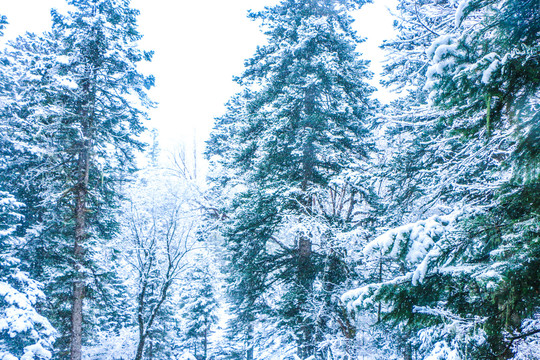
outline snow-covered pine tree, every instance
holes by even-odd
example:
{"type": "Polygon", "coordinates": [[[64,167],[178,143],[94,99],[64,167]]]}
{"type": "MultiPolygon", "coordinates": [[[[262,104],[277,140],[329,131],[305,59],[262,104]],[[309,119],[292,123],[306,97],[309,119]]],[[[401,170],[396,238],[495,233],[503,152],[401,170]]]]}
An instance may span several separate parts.
{"type": "Polygon", "coordinates": [[[22,216],[17,212],[23,205],[16,201],[14,197],[8,193],[0,190],[0,357],[7,360],[28,359],[52,359],[52,347],[56,336],[56,332],[47,319],[37,310],[38,303],[44,301],[45,296],[42,290],[42,284],[29,277],[28,271],[24,271],[25,264],[17,257],[18,246],[24,244],[24,240],[13,236],[22,216]]]}
{"type": "MultiPolygon", "coordinates": [[[[137,70],[136,63],[150,59],[151,54],[137,50],[136,43],[140,38],[136,25],[137,10],[131,9],[127,0],[108,0],[80,1],[68,1],[71,10],[67,15],[53,11],[53,30],[40,37],[29,35],[13,43],[9,65],[19,77],[14,91],[17,102],[10,110],[11,131],[22,139],[14,147],[27,155],[8,163],[15,169],[9,182],[11,187],[26,196],[21,197],[32,212],[27,218],[28,226],[35,229],[35,241],[28,249],[40,249],[40,253],[28,254],[29,258],[39,258],[43,264],[40,274],[45,279],[52,312],[57,318],[52,319],[62,335],[58,344],[59,356],[80,359],[83,339],[83,300],[105,296],[110,272],[100,268],[98,257],[104,241],[111,238],[117,229],[114,212],[118,198],[118,184],[133,167],[133,150],[141,148],[142,144],[135,138],[142,130],[143,106],[150,105],[144,92],[152,85],[153,79],[142,76],[137,70]]],[[[97,300],[94,305],[109,303],[110,297],[97,300]]],[[[86,310],[97,309],[87,305],[86,310]]]]}
{"type": "Polygon", "coordinates": [[[409,179],[411,185],[398,195],[412,199],[401,212],[390,216],[389,224],[399,223],[400,219],[417,220],[431,213],[447,213],[458,207],[463,212],[431,217],[389,230],[367,246],[364,251],[367,258],[375,258],[387,265],[380,279],[344,296],[354,310],[369,309],[382,311],[382,318],[408,335],[405,358],[415,350],[420,356],[436,359],[502,359],[532,357],[529,344],[537,343],[540,330],[537,325],[539,277],[538,252],[540,222],[538,217],[539,169],[538,147],[539,49],[539,4],[535,1],[403,1],[401,5],[401,38],[389,44],[395,57],[390,61],[391,83],[409,87],[411,97],[401,101],[400,106],[413,112],[397,112],[395,127],[412,150],[398,154],[396,163],[412,165],[392,168],[397,179],[409,179]],[[413,70],[408,79],[398,72],[408,66],[413,70]]]}
{"type": "Polygon", "coordinates": [[[202,257],[197,257],[191,260],[191,268],[187,270],[187,275],[184,279],[184,289],[181,295],[181,300],[182,307],[181,312],[184,325],[182,331],[183,343],[182,348],[195,356],[195,358],[203,360],[214,358],[214,354],[217,344],[212,344],[211,337],[218,319],[218,314],[219,306],[216,296],[214,287],[216,282],[215,278],[210,272],[211,270],[208,263],[202,257]]]}
{"type": "Polygon", "coordinates": [[[398,11],[395,27],[397,31],[396,38],[385,42],[383,46],[387,51],[388,60],[385,67],[383,84],[404,95],[387,108],[388,118],[385,137],[388,146],[385,150],[391,152],[390,160],[385,166],[383,176],[384,186],[388,188],[386,212],[386,226],[397,226],[405,222],[418,220],[446,206],[446,197],[450,192],[458,199],[463,193],[453,193],[460,190],[452,187],[456,173],[448,170],[460,158],[452,158],[453,151],[459,152],[461,143],[448,138],[444,134],[451,129],[445,121],[445,117],[448,113],[430,105],[427,72],[432,51],[431,46],[441,34],[453,33],[460,30],[454,27],[455,7],[451,1],[438,2],[428,1],[403,0],[398,2],[398,11]]]}
{"type": "Polygon", "coordinates": [[[269,43],[259,48],[253,58],[246,60],[246,70],[237,80],[244,90],[231,101],[228,113],[218,121],[207,151],[209,157],[218,168],[216,180],[224,197],[226,222],[224,233],[230,256],[230,292],[234,305],[236,333],[246,341],[246,357],[252,360],[254,351],[262,351],[266,346],[263,342],[277,341],[275,333],[289,334],[282,341],[297,343],[291,351],[301,358],[323,355],[317,345],[338,313],[331,310],[331,298],[337,286],[344,281],[346,249],[339,243],[336,234],[353,226],[356,205],[366,202],[369,191],[361,176],[352,177],[352,171],[365,175],[366,161],[371,145],[369,126],[370,116],[377,103],[369,97],[373,90],[365,81],[370,76],[365,63],[354,50],[360,40],[353,31],[347,11],[361,6],[365,1],[286,0],[250,16],[262,20],[269,43]],[[263,318],[282,329],[269,336],[261,336],[260,322],[263,318]],[[316,305],[314,293],[318,293],[325,301],[316,305]]]}
{"type": "MultiPolygon", "coordinates": [[[[8,192],[2,190],[0,185],[0,357],[7,360],[28,359],[52,359],[52,348],[57,334],[49,321],[38,309],[45,299],[45,295],[42,290],[43,285],[31,277],[28,271],[28,264],[20,259],[20,249],[25,245],[25,240],[21,236],[25,234],[20,225],[24,220],[22,213],[24,205],[8,192]]],[[[0,112],[4,115],[13,101],[12,94],[13,80],[10,71],[3,65],[0,69],[0,112]]],[[[1,181],[6,173],[8,160],[7,153],[13,151],[13,145],[16,140],[12,135],[9,127],[4,120],[0,126],[0,146],[3,150],[0,154],[0,165],[1,181]]],[[[0,37],[7,22],[6,16],[0,16],[0,37]]],[[[1,59],[5,65],[5,56],[1,59]]]]}

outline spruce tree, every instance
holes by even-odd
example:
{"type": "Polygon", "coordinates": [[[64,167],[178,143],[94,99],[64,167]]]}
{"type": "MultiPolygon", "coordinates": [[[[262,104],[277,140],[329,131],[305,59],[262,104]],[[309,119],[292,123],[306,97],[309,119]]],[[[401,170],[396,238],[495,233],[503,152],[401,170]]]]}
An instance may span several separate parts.
{"type": "MultiPolygon", "coordinates": [[[[39,273],[47,280],[47,292],[52,301],[50,311],[55,317],[53,321],[62,334],[58,346],[59,356],[80,360],[83,340],[85,299],[101,299],[94,303],[114,304],[114,299],[106,290],[114,290],[106,285],[114,275],[99,266],[100,248],[116,233],[115,209],[119,194],[118,187],[134,164],[133,151],[143,146],[135,137],[143,131],[144,106],[150,105],[144,92],[153,84],[153,79],[142,76],[136,66],[139,61],[150,59],[151,54],[137,50],[136,43],[141,37],[136,28],[137,11],[129,7],[129,0],[81,1],[69,1],[72,10],[64,15],[52,10],[53,24],[52,31],[41,36],[29,35],[13,43],[9,64],[21,74],[15,92],[18,99],[25,99],[9,110],[11,131],[19,135],[24,145],[15,148],[26,155],[8,164],[16,169],[8,183],[19,192],[30,210],[27,226],[34,229],[35,241],[30,244],[28,257],[42,260],[39,273]]],[[[87,313],[87,325],[92,317],[87,313]]],[[[88,305],[90,311],[97,308],[88,305]]]]}
{"type": "Polygon", "coordinates": [[[394,115],[394,134],[400,134],[410,151],[396,151],[395,164],[388,172],[408,187],[394,183],[394,202],[405,206],[389,214],[389,225],[403,225],[384,232],[364,249],[365,257],[385,264],[382,277],[343,296],[355,311],[367,310],[383,312],[381,318],[406,334],[405,358],[415,350],[423,357],[467,359],[499,359],[522,358],[520,351],[537,340],[538,296],[538,195],[539,167],[537,147],[538,131],[538,27],[540,23],[537,1],[433,1],[415,2],[403,0],[399,39],[387,45],[394,50],[389,69],[393,84],[413,86],[408,97],[400,101],[394,115]],[[399,72],[410,66],[412,73],[408,78],[399,72]]]}
{"type": "Polygon", "coordinates": [[[210,272],[209,265],[204,263],[204,259],[197,257],[191,261],[193,268],[188,270],[184,285],[185,289],[181,297],[182,310],[181,310],[184,323],[182,336],[184,340],[182,347],[186,350],[190,351],[197,359],[205,360],[213,358],[213,349],[217,346],[211,343],[211,336],[213,332],[213,328],[218,320],[218,306],[214,286],[215,280],[210,272]]]}
{"type": "Polygon", "coordinates": [[[48,319],[37,310],[40,304],[44,301],[45,295],[42,290],[42,284],[31,278],[25,269],[27,264],[21,261],[18,255],[18,247],[24,244],[24,240],[13,235],[22,217],[18,211],[23,205],[15,200],[13,196],[6,192],[0,190],[0,341],[0,356],[4,359],[52,359],[52,354],[51,350],[56,336],[56,331],[51,325],[48,319]]]}
{"type": "MultiPolygon", "coordinates": [[[[52,349],[57,333],[48,320],[39,309],[44,302],[43,284],[33,278],[29,273],[29,264],[21,259],[21,250],[25,244],[25,232],[21,224],[25,221],[23,213],[25,206],[10,193],[2,190],[4,186],[0,185],[0,358],[5,359],[52,359],[52,349]]],[[[14,145],[18,139],[11,131],[6,121],[2,121],[0,125],[0,148],[4,151],[0,152],[0,184],[5,183],[8,168],[9,154],[14,154],[14,145]]],[[[9,112],[10,105],[16,101],[13,97],[14,78],[9,70],[5,56],[1,58],[4,66],[0,67],[0,112],[4,115],[9,112]]],[[[0,16],[0,37],[7,22],[6,16],[0,16]]]]}
{"type": "Polygon", "coordinates": [[[215,183],[228,200],[223,211],[227,218],[224,233],[230,256],[230,293],[236,318],[236,333],[246,339],[246,358],[253,358],[254,344],[261,341],[256,324],[264,318],[278,325],[298,347],[293,352],[302,359],[318,354],[317,344],[325,333],[318,330],[327,326],[314,307],[314,292],[324,293],[328,303],[335,288],[344,279],[345,265],[343,259],[346,252],[335,235],[352,227],[355,205],[367,201],[369,187],[363,182],[362,176],[371,146],[369,120],[376,103],[369,98],[373,90],[365,81],[370,75],[366,64],[354,50],[360,40],[351,28],[352,21],[346,11],[359,7],[364,1],[302,1],[288,0],[250,16],[262,20],[269,44],[259,47],[254,57],[246,61],[246,71],[237,79],[244,91],[231,100],[228,113],[218,121],[207,151],[216,168],[215,183]],[[350,176],[355,169],[361,174],[356,177],[350,176]]]}

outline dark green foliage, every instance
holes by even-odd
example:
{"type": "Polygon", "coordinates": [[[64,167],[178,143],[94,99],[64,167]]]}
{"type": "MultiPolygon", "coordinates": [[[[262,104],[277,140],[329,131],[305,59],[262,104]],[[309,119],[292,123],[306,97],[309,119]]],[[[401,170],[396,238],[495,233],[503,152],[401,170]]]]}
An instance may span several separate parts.
{"type": "Polygon", "coordinates": [[[5,358],[23,358],[33,359],[37,358],[50,359],[52,346],[56,336],[55,330],[46,318],[40,314],[39,309],[44,300],[45,296],[42,290],[42,284],[31,278],[26,271],[27,265],[19,259],[19,247],[23,244],[23,240],[14,236],[15,230],[23,218],[18,212],[23,206],[10,194],[0,190],[0,355],[5,358]]]}
{"type": "Polygon", "coordinates": [[[394,324],[407,339],[401,348],[412,346],[423,356],[458,356],[464,359],[509,359],[515,356],[528,357],[515,344],[534,347],[534,325],[538,315],[539,268],[538,264],[540,171],[536,141],[538,137],[539,47],[539,4],[534,1],[466,1],[455,3],[444,1],[415,1],[401,0],[400,7],[403,17],[397,28],[401,32],[397,40],[386,45],[396,51],[389,66],[390,85],[413,86],[409,95],[393,105],[394,124],[389,125],[389,135],[399,137],[392,142],[393,158],[385,169],[389,193],[387,218],[390,225],[401,225],[405,222],[455,210],[464,212],[429,241],[419,232],[429,224],[418,222],[392,230],[373,243],[385,250],[382,254],[368,253],[383,262],[392,261],[394,266],[381,266],[381,276],[353,296],[358,299],[358,309],[381,310],[381,321],[394,324]],[[389,244],[402,245],[396,252],[389,244]]]}
{"type": "Polygon", "coordinates": [[[10,138],[9,146],[1,148],[6,159],[6,176],[1,179],[3,185],[28,205],[24,210],[25,221],[20,231],[30,230],[24,257],[29,260],[33,274],[45,283],[49,302],[48,311],[54,324],[62,334],[57,345],[60,357],[67,355],[68,333],[70,326],[72,284],[77,278],[84,279],[86,299],[92,304],[85,315],[85,332],[96,326],[111,327],[110,318],[115,315],[119,324],[123,316],[117,312],[120,299],[113,269],[103,245],[117,233],[116,213],[120,197],[119,188],[129,172],[134,169],[134,152],[144,146],[136,137],[143,131],[144,107],[151,105],[144,92],[153,84],[153,79],[144,77],[137,71],[136,63],[152,57],[132,45],[141,38],[136,29],[137,11],[129,8],[129,1],[106,1],[70,1],[72,12],[66,15],[53,11],[53,30],[40,36],[28,34],[12,43],[12,51],[6,55],[3,65],[11,73],[8,105],[3,109],[10,138]],[[84,236],[76,235],[76,228],[81,219],[75,214],[81,200],[85,204],[84,236]],[[74,244],[78,242],[84,250],[75,255],[74,244]],[[141,100],[138,106],[131,105],[137,96],[141,100]],[[110,310],[116,313],[103,317],[110,310]]]}
{"type": "MultiPolygon", "coordinates": [[[[241,333],[250,332],[254,322],[271,319],[296,341],[298,357],[306,358],[317,353],[317,342],[324,337],[334,291],[344,279],[343,250],[333,234],[350,228],[353,209],[359,201],[367,201],[362,195],[369,192],[369,185],[351,174],[365,163],[372,148],[369,118],[378,104],[369,98],[373,90],[365,81],[370,75],[365,61],[360,60],[355,48],[359,40],[350,27],[352,21],[344,11],[359,7],[363,2],[295,1],[291,0],[252,14],[253,19],[261,19],[270,43],[259,48],[254,56],[246,61],[246,71],[237,80],[246,90],[231,100],[228,113],[217,121],[206,155],[215,163],[214,185],[231,201],[222,211],[227,215],[225,234],[229,253],[230,289],[237,326],[243,326],[241,333]],[[323,283],[320,295],[313,285],[319,281],[323,283]],[[314,310],[314,301],[323,307],[325,311],[314,310]],[[316,316],[317,312],[324,313],[323,319],[316,316]],[[319,227],[313,233],[311,226],[319,227]]],[[[249,337],[265,335],[253,333],[249,337]]]]}

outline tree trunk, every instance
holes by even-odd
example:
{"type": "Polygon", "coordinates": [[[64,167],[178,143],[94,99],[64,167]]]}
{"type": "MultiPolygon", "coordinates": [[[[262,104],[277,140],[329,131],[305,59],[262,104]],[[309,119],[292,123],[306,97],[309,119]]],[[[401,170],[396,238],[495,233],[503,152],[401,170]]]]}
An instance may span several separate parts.
{"type": "MultiPolygon", "coordinates": [[[[304,104],[306,116],[303,120],[304,139],[302,161],[302,179],[301,188],[303,193],[300,202],[304,208],[299,210],[307,215],[311,215],[312,207],[312,198],[309,192],[310,188],[313,184],[315,165],[315,150],[312,140],[313,125],[311,117],[315,110],[316,89],[313,86],[306,89],[304,100],[304,104]]],[[[298,241],[297,279],[299,287],[297,296],[299,313],[305,311],[308,299],[312,291],[313,283],[314,279],[313,275],[312,254],[312,241],[309,234],[300,234],[298,241]]],[[[314,354],[313,337],[314,330],[313,325],[308,323],[300,313],[300,338],[298,345],[298,354],[300,358],[304,359],[314,354]]]]}
{"type": "MultiPolygon", "coordinates": [[[[298,276],[300,287],[299,291],[302,293],[298,296],[299,304],[298,304],[300,313],[301,312],[306,310],[307,301],[312,291],[313,284],[312,253],[312,242],[310,238],[304,235],[299,237],[298,248],[298,276]]],[[[300,358],[304,359],[314,354],[314,348],[312,343],[313,331],[313,324],[306,323],[305,319],[300,321],[302,321],[300,329],[302,338],[299,345],[299,354],[300,358]]]]}
{"type": "Polygon", "coordinates": [[[83,303],[85,288],[85,283],[84,274],[80,271],[84,264],[84,249],[83,245],[86,238],[87,226],[87,221],[86,217],[87,209],[87,202],[89,174],[89,141],[84,139],[79,153],[77,166],[78,176],[78,182],[76,188],[76,199],[75,218],[76,222],[74,248],[74,262],[75,276],[73,284],[73,292],[71,316],[71,333],[70,360],[81,360],[82,356],[82,343],[83,303]]]}
{"type": "Polygon", "coordinates": [[[134,360],[140,360],[142,359],[145,342],[146,336],[142,335],[139,335],[139,341],[135,358],[134,360]]]}
{"type": "Polygon", "coordinates": [[[204,340],[203,338],[203,358],[205,360],[207,359],[208,335],[208,328],[207,319],[205,319],[204,340]]]}
{"type": "Polygon", "coordinates": [[[404,360],[412,360],[412,348],[410,344],[405,344],[404,353],[403,351],[403,356],[404,360]]]}
{"type": "Polygon", "coordinates": [[[74,281],[73,290],[73,298],[71,320],[72,324],[71,329],[71,360],[81,360],[82,354],[82,312],[84,293],[84,282],[81,278],[74,281]]]}
{"type": "Polygon", "coordinates": [[[254,358],[254,349],[252,344],[250,344],[247,350],[246,359],[249,360],[253,360],[254,358]]]}
{"type": "Polygon", "coordinates": [[[254,358],[254,354],[253,337],[252,332],[253,334],[253,326],[254,325],[250,324],[247,330],[246,344],[247,346],[246,356],[246,360],[253,360],[254,358]]]}

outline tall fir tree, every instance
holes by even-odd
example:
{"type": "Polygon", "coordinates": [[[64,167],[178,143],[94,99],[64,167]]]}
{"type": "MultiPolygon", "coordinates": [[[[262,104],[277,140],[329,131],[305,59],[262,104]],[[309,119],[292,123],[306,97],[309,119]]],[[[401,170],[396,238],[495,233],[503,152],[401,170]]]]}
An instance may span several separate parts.
{"type": "Polygon", "coordinates": [[[206,152],[215,166],[215,184],[229,201],[222,211],[227,218],[224,233],[229,251],[230,293],[236,318],[236,334],[246,339],[246,358],[253,359],[257,350],[253,344],[262,342],[258,324],[263,318],[275,324],[297,347],[291,351],[301,358],[324,356],[318,346],[326,331],[329,321],[323,313],[335,317],[330,304],[335,288],[345,281],[345,249],[336,235],[357,225],[355,208],[370,199],[369,185],[363,176],[371,147],[370,128],[371,115],[378,104],[369,97],[373,90],[365,81],[371,76],[366,61],[361,60],[355,50],[360,40],[351,28],[352,19],[346,12],[362,5],[365,1],[307,1],[287,0],[257,13],[251,13],[252,18],[262,20],[269,44],[259,47],[254,57],[246,61],[246,70],[237,80],[245,90],[230,101],[228,114],[218,120],[206,152]],[[315,310],[316,293],[322,294],[324,311],[315,310]]]}
{"type": "Polygon", "coordinates": [[[141,37],[136,26],[137,10],[130,8],[129,1],[121,0],[69,1],[71,11],[65,15],[53,10],[53,30],[41,36],[28,35],[13,42],[9,65],[19,76],[13,97],[20,100],[10,110],[11,131],[20,137],[14,148],[25,155],[8,163],[16,170],[7,182],[21,194],[28,208],[27,226],[34,229],[35,239],[29,246],[29,258],[41,259],[36,269],[46,281],[48,295],[52,301],[50,311],[54,316],[53,321],[62,334],[57,344],[58,356],[80,360],[85,331],[83,312],[88,309],[87,325],[96,306],[84,306],[85,299],[100,299],[93,304],[104,303],[110,305],[114,303],[114,288],[106,285],[115,277],[106,269],[100,268],[98,257],[105,241],[113,236],[117,228],[114,212],[119,195],[118,186],[133,167],[134,162],[133,151],[143,146],[135,137],[143,131],[144,107],[151,105],[144,92],[153,84],[153,78],[142,76],[137,69],[137,62],[151,59],[151,54],[137,50],[136,43],[141,37]]]}

